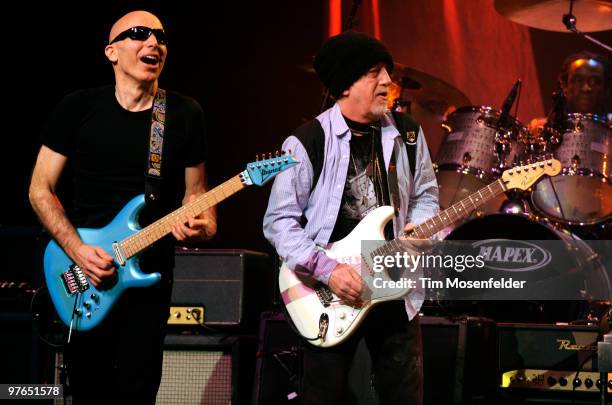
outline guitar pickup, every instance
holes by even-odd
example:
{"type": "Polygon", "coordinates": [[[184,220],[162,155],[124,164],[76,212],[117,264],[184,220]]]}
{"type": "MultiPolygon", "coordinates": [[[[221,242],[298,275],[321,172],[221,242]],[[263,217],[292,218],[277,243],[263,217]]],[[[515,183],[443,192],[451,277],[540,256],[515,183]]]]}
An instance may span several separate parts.
{"type": "Polygon", "coordinates": [[[78,265],[74,264],[70,266],[68,271],[61,274],[61,277],[67,292],[70,295],[83,292],[89,289],[89,283],[86,276],[78,265]]]}

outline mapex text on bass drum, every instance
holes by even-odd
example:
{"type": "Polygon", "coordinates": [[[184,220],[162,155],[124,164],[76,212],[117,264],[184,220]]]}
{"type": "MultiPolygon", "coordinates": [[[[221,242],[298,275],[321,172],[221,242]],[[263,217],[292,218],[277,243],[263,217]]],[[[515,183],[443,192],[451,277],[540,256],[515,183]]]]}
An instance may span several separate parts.
{"type": "MultiPolygon", "coordinates": [[[[534,221],[523,215],[494,214],[474,219],[459,226],[448,235],[444,240],[459,241],[470,241],[473,251],[463,250],[463,254],[482,254],[483,248],[489,253],[485,259],[485,267],[477,272],[464,272],[459,275],[468,279],[511,278],[529,280],[527,287],[532,291],[492,291],[495,300],[480,300],[475,303],[465,301],[465,297],[458,295],[454,296],[455,311],[490,317],[500,322],[568,322],[578,319],[586,306],[587,297],[608,297],[612,292],[609,275],[601,262],[594,259],[598,257],[587,243],[566,231],[559,230],[546,223],[534,221]],[[531,249],[542,252],[541,260],[536,252],[529,255],[519,253],[531,249]],[[516,300],[523,296],[533,297],[526,300],[516,300]]],[[[469,300],[470,291],[458,291],[457,294],[466,294],[469,300]]]]}
{"type": "MultiPolygon", "coordinates": [[[[440,206],[444,209],[473,193],[497,178],[505,168],[512,166],[520,147],[527,138],[527,131],[520,122],[511,117],[504,118],[504,126],[500,122],[501,111],[485,106],[467,106],[459,109],[449,115],[443,125],[446,136],[436,156],[435,163],[438,183],[440,188],[439,193],[440,206]]],[[[504,197],[500,198],[488,203],[484,208],[484,212],[497,212],[504,197]]]]}
{"type": "Polygon", "coordinates": [[[612,212],[612,191],[610,161],[610,154],[612,150],[612,130],[609,124],[596,115],[572,113],[567,115],[562,141],[553,150],[554,156],[561,161],[563,168],[560,176],[544,179],[537,183],[532,194],[532,203],[539,212],[553,220],[568,224],[594,224],[610,219],[612,212]]]}

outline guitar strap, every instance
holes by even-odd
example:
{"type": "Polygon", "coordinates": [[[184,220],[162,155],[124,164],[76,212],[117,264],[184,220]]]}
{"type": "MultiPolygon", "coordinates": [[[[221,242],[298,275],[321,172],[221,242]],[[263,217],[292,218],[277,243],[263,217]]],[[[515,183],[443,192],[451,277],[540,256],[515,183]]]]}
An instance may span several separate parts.
{"type": "Polygon", "coordinates": [[[414,181],[416,166],[416,151],[417,139],[419,132],[419,126],[416,122],[412,121],[408,115],[392,110],[392,117],[396,128],[400,134],[401,140],[396,138],[390,161],[388,172],[388,178],[389,192],[391,199],[391,203],[395,210],[395,215],[398,216],[400,206],[399,185],[397,171],[397,158],[398,154],[401,149],[401,142],[404,142],[411,175],[414,181]]]}
{"type": "Polygon", "coordinates": [[[166,93],[164,89],[159,88],[154,99],[152,110],[152,114],[149,143],[149,148],[147,162],[147,166],[145,174],[145,198],[147,203],[151,203],[159,200],[161,191],[163,146],[166,114],[166,93]]]}

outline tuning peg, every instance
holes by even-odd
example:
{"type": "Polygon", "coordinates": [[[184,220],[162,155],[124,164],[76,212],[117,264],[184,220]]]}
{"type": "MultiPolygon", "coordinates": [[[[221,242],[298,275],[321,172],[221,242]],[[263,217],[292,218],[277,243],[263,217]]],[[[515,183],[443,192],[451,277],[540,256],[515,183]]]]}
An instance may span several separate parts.
{"type": "Polygon", "coordinates": [[[275,152],[275,157],[279,157],[280,155],[280,153],[277,149],[275,152]]]}
{"type": "Polygon", "coordinates": [[[256,156],[255,161],[259,161],[259,154],[256,154],[256,156]]]}

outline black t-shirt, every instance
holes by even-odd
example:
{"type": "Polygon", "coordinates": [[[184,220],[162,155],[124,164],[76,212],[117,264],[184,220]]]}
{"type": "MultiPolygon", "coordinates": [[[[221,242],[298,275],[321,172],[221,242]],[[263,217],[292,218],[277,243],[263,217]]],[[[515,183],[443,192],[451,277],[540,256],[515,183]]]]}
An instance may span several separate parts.
{"type": "Polygon", "coordinates": [[[382,205],[389,205],[389,196],[386,173],[380,138],[380,127],[355,122],[344,117],[352,133],[350,144],[350,156],[339,214],[330,237],[330,242],[338,241],[348,235],[366,215],[376,208],[382,205]],[[377,168],[381,170],[377,175],[377,168]]]}
{"type": "MultiPolygon", "coordinates": [[[[70,167],[73,200],[68,215],[73,224],[78,227],[98,228],[107,225],[124,205],[134,197],[144,192],[151,121],[151,109],[139,112],[131,112],[122,108],[116,99],[113,85],[98,88],[78,91],[65,97],[55,110],[42,134],[42,143],[51,149],[67,157],[70,167]]],[[[141,225],[144,226],[180,206],[185,186],[184,175],[185,167],[194,166],[204,161],[207,153],[202,109],[195,100],[167,90],[166,118],[162,159],[162,180],[160,184],[161,199],[155,208],[148,207],[141,215],[141,225]]],[[[173,263],[171,238],[167,238],[152,250],[161,255],[156,258],[168,264],[173,263]]]]}

